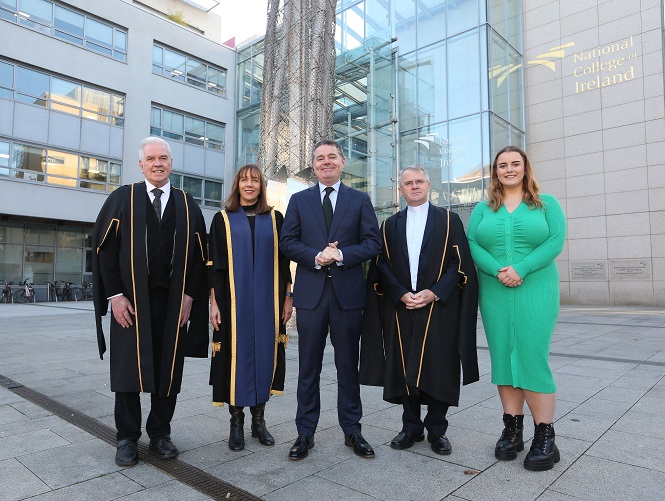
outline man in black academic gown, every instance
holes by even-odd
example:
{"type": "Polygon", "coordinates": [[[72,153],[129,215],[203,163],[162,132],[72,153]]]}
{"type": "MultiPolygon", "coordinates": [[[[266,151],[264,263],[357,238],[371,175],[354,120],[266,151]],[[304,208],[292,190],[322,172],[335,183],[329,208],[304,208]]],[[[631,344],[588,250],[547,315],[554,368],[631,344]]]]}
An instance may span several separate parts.
{"type": "Polygon", "coordinates": [[[93,230],[93,271],[95,311],[100,358],[107,349],[100,321],[111,303],[110,337],[111,349],[111,389],[115,394],[115,419],[117,431],[117,451],[115,461],[120,466],[130,466],[138,463],[137,442],[141,434],[141,415],[140,392],[151,393],[151,410],[146,423],[146,430],[150,439],[149,448],[159,457],[165,459],[177,457],[178,450],[170,439],[170,424],[180,389],[185,355],[207,358],[208,330],[208,294],[205,270],[205,224],[200,208],[188,193],[170,186],[169,178],[172,168],[172,157],[169,145],[162,138],[150,137],[141,141],[139,165],[145,177],[145,181],[123,186],[111,193],[100,212],[93,230]]]}
{"type": "Polygon", "coordinates": [[[399,173],[399,190],[408,205],[406,209],[388,218],[382,226],[383,242],[382,252],[377,259],[378,284],[371,284],[371,294],[376,290],[383,293],[380,321],[366,318],[362,344],[361,367],[361,384],[384,385],[384,400],[403,405],[403,429],[391,442],[391,448],[405,449],[424,439],[424,429],[428,430],[428,440],[434,453],[448,455],[453,450],[445,434],[448,424],[445,416],[449,407],[458,405],[460,386],[460,362],[463,369],[463,384],[479,380],[476,347],[476,329],[478,290],[476,274],[461,221],[455,213],[428,203],[430,184],[426,170],[419,166],[411,166],[399,173]],[[426,418],[421,420],[421,404],[428,408],[426,418]],[[384,367],[382,374],[371,373],[384,367]]]}

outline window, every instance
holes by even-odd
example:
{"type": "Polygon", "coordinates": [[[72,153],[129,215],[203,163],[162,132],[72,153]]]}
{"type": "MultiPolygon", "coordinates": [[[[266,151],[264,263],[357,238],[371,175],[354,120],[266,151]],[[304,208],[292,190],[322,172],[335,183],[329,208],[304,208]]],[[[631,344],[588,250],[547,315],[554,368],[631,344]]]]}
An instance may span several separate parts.
{"type": "Polygon", "coordinates": [[[67,8],[59,3],[48,0],[7,0],[0,0],[0,18],[19,24],[124,62],[127,54],[127,32],[110,24],[80,12],[67,8]]]}
{"type": "Polygon", "coordinates": [[[222,208],[222,203],[223,183],[219,181],[214,181],[190,176],[179,173],[172,173],[170,177],[170,182],[176,188],[182,189],[192,195],[196,202],[203,206],[209,207],[222,208]]]}
{"type": "Polygon", "coordinates": [[[53,110],[111,124],[122,127],[124,123],[124,97],[107,91],[90,87],[75,81],[65,79],[6,62],[0,60],[0,98],[14,99],[14,90],[16,90],[16,101],[49,108],[53,110]],[[16,76],[15,85],[13,81],[14,72],[16,76]]]}
{"type": "Polygon", "coordinates": [[[7,178],[19,179],[56,185],[81,188],[109,192],[115,190],[120,184],[122,164],[117,161],[78,155],[70,152],[47,149],[40,147],[0,141],[0,176],[7,178]]]}
{"type": "Polygon", "coordinates": [[[225,125],[220,123],[215,123],[196,117],[169,110],[169,109],[153,106],[151,112],[151,124],[150,133],[154,135],[182,141],[215,150],[224,151],[224,141],[225,125]]]}
{"type": "Polygon", "coordinates": [[[153,73],[188,85],[193,86],[205,91],[222,96],[226,96],[226,69],[220,68],[195,59],[191,57],[171,49],[155,44],[153,46],[153,73]]]}

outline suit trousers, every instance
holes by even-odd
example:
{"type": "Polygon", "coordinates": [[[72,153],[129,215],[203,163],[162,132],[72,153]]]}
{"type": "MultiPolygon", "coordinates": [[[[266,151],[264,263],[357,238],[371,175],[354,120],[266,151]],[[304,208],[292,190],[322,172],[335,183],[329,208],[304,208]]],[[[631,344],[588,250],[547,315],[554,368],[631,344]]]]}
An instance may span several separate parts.
{"type": "MultiPolygon", "coordinates": [[[[162,359],[163,337],[165,316],[164,312],[167,306],[169,290],[164,288],[158,288],[149,290],[151,318],[153,358],[153,366],[155,386],[155,392],[151,394],[151,409],[146,424],[146,432],[151,439],[164,437],[170,434],[170,424],[176,407],[177,393],[166,397],[159,397],[161,363],[162,359]]],[[[139,440],[141,434],[141,409],[140,396],[138,392],[115,392],[115,418],[118,441],[125,439],[139,440]]]]}
{"type": "Polygon", "coordinates": [[[448,426],[448,422],[445,417],[449,406],[443,402],[421,392],[420,395],[402,395],[403,415],[403,426],[402,430],[415,435],[420,435],[425,427],[430,435],[445,435],[448,426]],[[421,420],[421,404],[427,402],[428,411],[424,421],[421,420]]]}
{"type": "Polygon", "coordinates": [[[298,343],[299,353],[299,375],[297,393],[297,407],[296,422],[298,433],[313,436],[316,430],[320,414],[320,376],[328,331],[330,331],[331,342],[334,348],[334,359],[337,372],[338,390],[337,406],[339,423],[344,433],[348,435],[361,429],[360,420],[362,416],[358,368],[360,335],[362,326],[362,308],[347,310],[341,308],[335,294],[331,278],[326,278],[323,292],[317,307],[311,310],[299,308],[297,312],[298,343]]]}

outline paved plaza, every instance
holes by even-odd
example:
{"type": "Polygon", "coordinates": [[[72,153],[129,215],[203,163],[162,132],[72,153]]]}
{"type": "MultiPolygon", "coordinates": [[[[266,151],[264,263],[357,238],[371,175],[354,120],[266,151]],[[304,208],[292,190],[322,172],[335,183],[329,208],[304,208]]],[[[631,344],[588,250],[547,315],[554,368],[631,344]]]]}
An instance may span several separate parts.
{"type": "MultiPolygon", "coordinates": [[[[359,459],[344,444],[336,413],[336,378],[331,345],[326,352],[321,384],[322,412],[314,448],[303,462],[291,462],[286,455],[296,436],[295,417],[298,357],[295,331],[287,350],[287,373],[285,395],[272,398],[266,408],[266,421],[277,442],[274,447],[264,447],[251,437],[246,418],[246,450],[234,453],[227,448],[228,408],[213,407],[208,382],[209,360],[186,360],[183,385],[172,427],[172,437],[181,452],[176,464],[193,467],[264,500],[511,500],[560,500],[587,499],[648,501],[665,499],[665,312],[659,308],[564,306],[554,335],[550,360],[559,390],[555,427],[562,460],[550,471],[537,473],[524,470],[522,463],[529,445],[516,461],[498,462],[492,453],[502,428],[502,412],[496,389],[490,382],[490,362],[481,322],[478,331],[480,382],[462,388],[460,406],[450,410],[448,435],[453,447],[452,456],[436,456],[424,441],[405,451],[392,450],[388,443],[401,429],[401,407],[383,402],[381,388],[363,387],[363,435],[377,450],[373,460],[359,459]]],[[[91,302],[0,305],[0,374],[5,379],[0,388],[0,500],[195,500],[211,498],[148,462],[127,469],[114,465],[115,446],[24,398],[11,387],[19,385],[35,390],[83,415],[113,427],[113,394],[109,391],[108,356],[99,361],[91,302]]],[[[526,418],[525,440],[533,435],[533,424],[526,418]]],[[[236,493],[229,492],[228,499],[240,499],[236,493]]]]}

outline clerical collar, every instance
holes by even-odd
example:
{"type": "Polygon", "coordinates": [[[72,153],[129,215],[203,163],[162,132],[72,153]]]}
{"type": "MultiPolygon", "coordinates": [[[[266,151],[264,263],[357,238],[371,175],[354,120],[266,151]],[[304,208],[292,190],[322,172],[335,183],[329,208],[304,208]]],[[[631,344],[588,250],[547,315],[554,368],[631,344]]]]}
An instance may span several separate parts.
{"type": "Polygon", "coordinates": [[[427,200],[426,202],[422,204],[419,206],[408,206],[408,211],[411,212],[416,212],[427,211],[429,206],[429,202],[427,200]]]}

